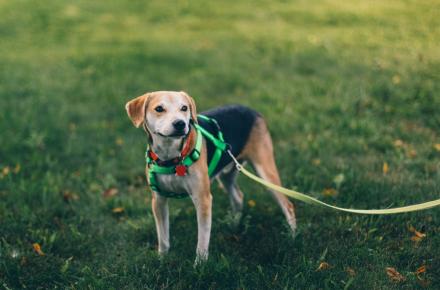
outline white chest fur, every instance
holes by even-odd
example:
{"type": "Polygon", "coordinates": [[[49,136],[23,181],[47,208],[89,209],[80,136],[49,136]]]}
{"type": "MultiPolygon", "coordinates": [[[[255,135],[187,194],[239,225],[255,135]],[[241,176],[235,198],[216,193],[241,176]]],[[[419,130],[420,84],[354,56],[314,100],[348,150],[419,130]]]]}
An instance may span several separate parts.
{"type": "Polygon", "coordinates": [[[177,176],[173,174],[156,174],[156,178],[159,190],[165,192],[180,193],[186,193],[191,195],[193,189],[197,188],[199,181],[201,177],[201,173],[194,168],[188,167],[186,176],[177,176]]]}

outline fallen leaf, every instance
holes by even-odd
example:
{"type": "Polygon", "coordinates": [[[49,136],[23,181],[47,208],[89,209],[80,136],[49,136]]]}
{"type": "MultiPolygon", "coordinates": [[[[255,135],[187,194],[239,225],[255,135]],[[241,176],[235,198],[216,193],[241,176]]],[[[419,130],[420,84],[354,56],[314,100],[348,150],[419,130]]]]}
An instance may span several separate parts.
{"type": "Polygon", "coordinates": [[[317,269],[316,270],[316,271],[320,271],[329,269],[331,266],[326,262],[321,262],[317,269]]]}
{"type": "Polygon", "coordinates": [[[422,273],[425,273],[426,271],[426,266],[424,265],[420,267],[415,271],[416,276],[417,275],[418,275],[422,273]]]}
{"type": "Polygon", "coordinates": [[[76,194],[66,190],[66,191],[63,192],[63,199],[67,202],[71,200],[79,200],[79,196],[76,194]]]}
{"type": "Polygon", "coordinates": [[[354,277],[356,274],[356,272],[354,271],[355,270],[349,267],[348,268],[347,266],[346,271],[351,277],[354,277]]]}
{"type": "Polygon", "coordinates": [[[423,240],[426,236],[426,234],[418,231],[411,225],[410,225],[408,229],[408,230],[414,234],[411,238],[412,241],[415,242],[419,242],[423,240]]]}
{"type": "Polygon", "coordinates": [[[417,154],[416,150],[412,149],[407,152],[407,156],[411,158],[415,158],[417,155],[417,154]]]}
{"type": "Polygon", "coordinates": [[[420,237],[418,238],[422,238],[426,237],[426,234],[420,232],[416,230],[414,232],[415,236],[420,237]]]}
{"type": "Polygon", "coordinates": [[[38,255],[43,256],[45,255],[43,251],[42,252],[41,247],[39,243],[34,243],[33,246],[34,251],[38,254],[38,255]]]}
{"type": "Polygon", "coordinates": [[[119,137],[117,138],[116,138],[115,142],[118,146],[122,146],[124,143],[123,139],[119,137]]]}
{"type": "Polygon", "coordinates": [[[434,148],[435,150],[440,152],[440,143],[438,143],[434,145],[434,148]]]}
{"type": "Polygon", "coordinates": [[[2,171],[3,176],[5,176],[9,174],[10,172],[10,168],[11,167],[7,166],[3,168],[2,171]]]}
{"type": "Polygon", "coordinates": [[[118,193],[118,189],[116,188],[110,188],[106,190],[102,193],[102,194],[104,198],[109,198],[114,196],[118,193]]]}
{"type": "Polygon", "coordinates": [[[394,84],[399,84],[401,80],[399,75],[394,75],[392,78],[393,85],[394,84]]]}
{"type": "Polygon", "coordinates": [[[248,206],[251,207],[255,207],[256,206],[256,202],[255,201],[251,199],[251,200],[248,201],[248,206]]]}
{"type": "Polygon", "coordinates": [[[426,271],[426,267],[427,266],[423,265],[420,267],[414,272],[416,275],[418,283],[423,287],[428,287],[430,283],[431,282],[424,278],[425,275],[421,275],[427,272],[426,271]]]}
{"type": "Polygon", "coordinates": [[[332,188],[327,188],[323,190],[322,193],[325,196],[330,196],[332,197],[337,195],[338,193],[336,189],[332,188]]]}
{"type": "Polygon", "coordinates": [[[122,207],[115,207],[117,208],[113,208],[112,211],[114,213],[121,213],[125,211],[126,210],[122,207]]]}
{"type": "Polygon", "coordinates": [[[416,231],[414,236],[411,237],[411,239],[412,241],[417,243],[422,241],[426,235],[416,231]]]}
{"type": "Polygon", "coordinates": [[[319,166],[321,164],[321,160],[317,158],[316,158],[312,160],[312,164],[316,166],[319,166]]]}
{"type": "Polygon", "coordinates": [[[387,174],[389,170],[389,166],[387,162],[384,162],[383,165],[383,169],[382,167],[383,171],[383,174],[386,175],[387,174]]]}
{"type": "Polygon", "coordinates": [[[396,139],[394,142],[394,146],[400,148],[398,147],[402,147],[404,144],[404,143],[401,139],[396,139]]]}
{"type": "Polygon", "coordinates": [[[402,282],[406,280],[406,278],[398,272],[395,268],[391,267],[387,267],[386,270],[386,272],[390,280],[397,283],[402,282]]]}

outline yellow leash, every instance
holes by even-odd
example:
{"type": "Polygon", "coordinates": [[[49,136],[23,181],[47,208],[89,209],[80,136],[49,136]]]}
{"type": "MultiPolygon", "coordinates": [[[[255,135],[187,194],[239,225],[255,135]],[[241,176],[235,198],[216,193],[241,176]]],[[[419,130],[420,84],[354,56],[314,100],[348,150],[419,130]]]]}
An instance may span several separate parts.
{"type": "Polygon", "coordinates": [[[440,199],[423,203],[407,206],[394,208],[384,209],[375,209],[369,210],[353,209],[343,208],[331,205],[323,202],[317,199],[296,191],[288,189],[282,187],[269,182],[255,175],[244,168],[235,158],[229,150],[227,151],[235,163],[237,169],[243,173],[244,175],[268,188],[272,189],[285,195],[304,202],[311,204],[318,205],[330,208],[341,211],[359,214],[379,215],[400,213],[416,211],[423,210],[435,207],[440,205],[440,199]]]}

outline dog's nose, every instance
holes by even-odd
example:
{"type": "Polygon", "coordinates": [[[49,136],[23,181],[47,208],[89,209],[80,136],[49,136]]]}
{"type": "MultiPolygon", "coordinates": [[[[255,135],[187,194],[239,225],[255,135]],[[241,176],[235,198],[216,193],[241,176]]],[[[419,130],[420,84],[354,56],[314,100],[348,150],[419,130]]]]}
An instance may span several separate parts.
{"type": "Polygon", "coordinates": [[[185,128],[186,124],[183,120],[177,120],[172,123],[172,124],[175,129],[179,131],[181,131],[185,128]]]}

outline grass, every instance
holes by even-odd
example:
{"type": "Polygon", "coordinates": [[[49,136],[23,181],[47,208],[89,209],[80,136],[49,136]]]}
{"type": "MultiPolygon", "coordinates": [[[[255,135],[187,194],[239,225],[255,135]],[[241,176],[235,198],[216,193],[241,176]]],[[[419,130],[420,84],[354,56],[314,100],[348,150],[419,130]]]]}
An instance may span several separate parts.
{"type": "Polygon", "coordinates": [[[190,201],[173,201],[171,208],[171,253],[161,261],[156,254],[155,228],[143,177],[145,138],[140,131],[133,128],[124,111],[125,102],[147,91],[162,90],[185,90],[197,100],[199,111],[228,103],[242,103],[261,111],[268,121],[275,142],[277,162],[285,185],[340,206],[359,208],[385,208],[432,200],[439,197],[440,171],[439,133],[440,125],[440,33],[437,1],[223,1],[218,3],[203,1],[0,1],[0,288],[9,289],[67,288],[72,289],[129,289],[150,288],[173,289],[389,289],[440,288],[440,213],[438,209],[392,216],[356,216],[297,203],[299,235],[293,242],[279,210],[264,189],[241,176],[239,181],[251,206],[247,205],[239,228],[231,228],[227,196],[214,185],[213,226],[209,262],[196,270],[191,266],[195,257],[196,233],[195,213],[190,201]],[[384,270],[392,266],[407,279],[399,283],[391,281],[384,270]],[[418,242],[413,242],[410,227],[427,234],[418,242]],[[111,198],[103,198],[102,193],[114,188],[119,192],[111,198]],[[40,256],[33,249],[34,242],[40,244],[45,256],[40,256]],[[413,273],[424,264],[427,270],[418,277],[413,273]],[[331,268],[316,271],[322,261],[328,263],[331,268]],[[335,184],[334,179],[342,173],[342,183],[335,184]],[[119,207],[125,209],[121,214],[112,211],[119,207]]]}

